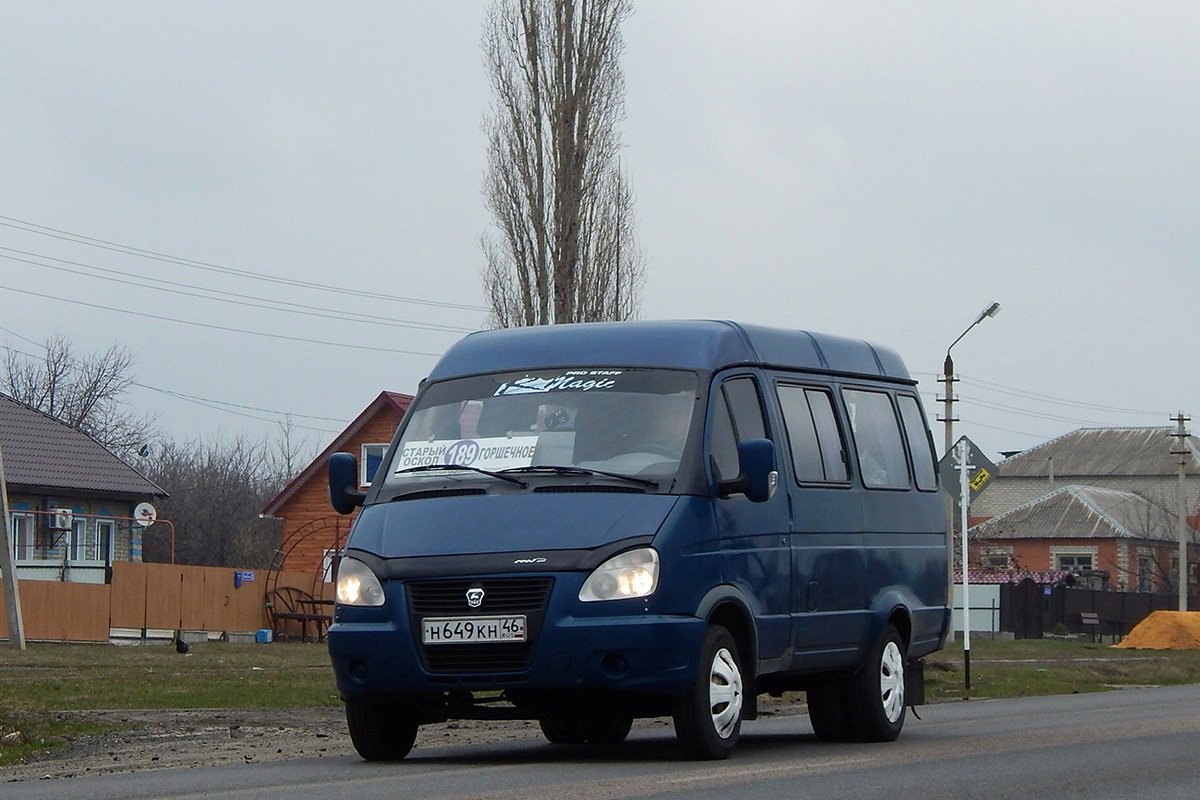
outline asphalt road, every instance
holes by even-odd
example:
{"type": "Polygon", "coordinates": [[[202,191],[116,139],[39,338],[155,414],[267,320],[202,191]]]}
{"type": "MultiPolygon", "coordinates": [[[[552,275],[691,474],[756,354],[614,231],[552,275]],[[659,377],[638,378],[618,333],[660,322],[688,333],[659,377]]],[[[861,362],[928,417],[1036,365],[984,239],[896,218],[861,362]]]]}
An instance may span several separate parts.
{"type": "Polygon", "coordinates": [[[764,719],[745,725],[738,751],[729,762],[682,762],[669,728],[638,731],[622,746],[602,749],[557,747],[538,742],[419,748],[403,763],[382,765],[341,758],[0,784],[2,800],[92,798],[265,798],[271,800],[409,798],[494,798],[506,800],[605,800],[619,798],[703,798],[837,800],[975,798],[1169,800],[1200,799],[1200,685],[1057,697],[941,704],[921,709],[922,721],[910,718],[899,742],[877,745],[824,744],[815,740],[805,716],[764,719]]]}

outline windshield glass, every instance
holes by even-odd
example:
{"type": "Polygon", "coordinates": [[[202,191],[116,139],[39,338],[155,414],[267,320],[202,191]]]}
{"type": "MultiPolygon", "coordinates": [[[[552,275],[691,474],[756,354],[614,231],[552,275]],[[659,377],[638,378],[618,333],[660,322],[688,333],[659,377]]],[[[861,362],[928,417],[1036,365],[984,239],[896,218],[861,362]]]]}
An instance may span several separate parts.
{"type": "MultiPolygon", "coordinates": [[[[458,465],[495,472],[542,466],[560,466],[661,479],[673,477],[680,468],[696,408],[698,377],[694,373],[676,370],[580,368],[502,373],[446,381],[430,386],[410,412],[398,447],[394,451],[385,477],[388,484],[437,476],[436,465],[458,465]]],[[[481,472],[461,473],[467,478],[479,479],[481,472]]]]}

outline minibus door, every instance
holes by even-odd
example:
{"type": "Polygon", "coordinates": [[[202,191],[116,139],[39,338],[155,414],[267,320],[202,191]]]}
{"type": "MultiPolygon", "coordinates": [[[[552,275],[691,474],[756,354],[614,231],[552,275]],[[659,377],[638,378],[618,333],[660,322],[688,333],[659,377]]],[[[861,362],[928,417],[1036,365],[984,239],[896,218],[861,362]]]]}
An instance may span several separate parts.
{"type": "MultiPolygon", "coordinates": [[[[791,559],[788,537],[789,524],[786,493],[777,491],[764,502],[753,502],[740,492],[714,499],[714,514],[719,534],[724,582],[738,586],[751,603],[758,635],[758,657],[761,669],[774,669],[781,660],[790,660],[791,622],[791,559]]],[[[778,439],[772,436],[765,419],[759,382],[753,375],[741,374],[724,379],[715,387],[711,398],[712,420],[709,450],[717,481],[736,478],[740,470],[737,449],[738,442],[763,438],[775,440],[778,460],[778,439]]]]}

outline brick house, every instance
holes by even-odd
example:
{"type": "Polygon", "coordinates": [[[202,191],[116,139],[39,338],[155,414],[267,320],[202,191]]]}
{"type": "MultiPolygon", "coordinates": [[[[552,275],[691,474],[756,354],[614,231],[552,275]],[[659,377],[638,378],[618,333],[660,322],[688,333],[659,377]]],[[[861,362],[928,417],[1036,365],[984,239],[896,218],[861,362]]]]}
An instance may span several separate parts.
{"type": "Polygon", "coordinates": [[[142,562],[143,527],[133,518],[136,505],[168,496],[166,492],[87,434],[6,395],[0,394],[0,443],[8,496],[10,533],[15,569],[19,579],[95,583],[109,582],[113,562],[142,562]]]}
{"type": "Polygon", "coordinates": [[[272,567],[293,572],[309,572],[326,581],[332,580],[331,568],[334,556],[343,546],[355,515],[343,516],[333,511],[329,500],[326,466],[329,456],[337,452],[350,452],[358,458],[360,473],[360,489],[369,485],[398,426],[413,399],[410,395],[384,391],[263,509],[262,515],[282,520],[281,543],[272,567]]]}
{"type": "MultiPolygon", "coordinates": [[[[985,569],[1068,570],[1077,573],[1107,573],[1107,587],[1127,591],[1174,592],[1179,572],[1177,526],[1179,495],[1177,441],[1171,428],[1083,428],[1001,461],[997,477],[971,505],[971,564],[985,569]]],[[[1197,515],[1200,492],[1200,440],[1188,436],[1184,498],[1190,540],[1188,562],[1190,580],[1195,581],[1195,563],[1200,560],[1200,520],[1197,515]]]]}

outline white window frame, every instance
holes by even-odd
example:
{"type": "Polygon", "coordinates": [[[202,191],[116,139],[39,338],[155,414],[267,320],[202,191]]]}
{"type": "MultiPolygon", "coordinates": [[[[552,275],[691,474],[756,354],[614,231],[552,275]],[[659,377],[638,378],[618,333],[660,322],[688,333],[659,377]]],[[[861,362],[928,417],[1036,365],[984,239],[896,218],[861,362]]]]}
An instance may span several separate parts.
{"type": "Polygon", "coordinates": [[[363,443],[360,448],[359,471],[359,484],[360,488],[364,488],[370,485],[371,481],[367,474],[368,456],[368,450],[378,448],[379,456],[379,466],[382,467],[384,459],[389,443],[363,443]]]}
{"type": "Polygon", "coordinates": [[[38,562],[37,553],[36,530],[36,517],[32,513],[20,511],[12,511],[10,515],[10,521],[11,545],[13,549],[13,558],[15,563],[29,564],[38,562]],[[21,555],[22,548],[28,553],[25,557],[21,555]]]}
{"type": "Polygon", "coordinates": [[[1153,593],[1155,588],[1155,563],[1152,554],[1148,551],[1139,550],[1137,557],[1137,591],[1140,593],[1153,593]]]}
{"type": "Polygon", "coordinates": [[[65,547],[68,563],[77,563],[89,560],[88,555],[89,550],[87,517],[74,513],[71,525],[67,532],[65,547]]]}
{"type": "Polygon", "coordinates": [[[94,522],[94,531],[88,555],[90,560],[96,563],[111,563],[114,551],[117,528],[116,521],[111,519],[97,518],[94,522]],[[102,547],[104,540],[102,533],[102,528],[108,531],[108,538],[107,547],[102,547]]]}
{"type": "Polygon", "coordinates": [[[1098,568],[1099,547],[1092,547],[1067,546],[1063,547],[1050,547],[1050,568],[1053,570],[1059,570],[1063,569],[1060,565],[1060,557],[1089,557],[1091,562],[1091,567],[1087,568],[1093,570],[1098,568]]]}
{"type": "Polygon", "coordinates": [[[981,566],[986,570],[1011,570],[1013,561],[1013,547],[987,547],[982,550],[980,558],[981,566]],[[991,559],[1004,559],[1004,567],[993,566],[987,563],[991,559]]]}
{"type": "Polygon", "coordinates": [[[95,550],[96,560],[103,564],[112,564],[116,545],[116,519],[96,519],[96,543],[95,550]],[[104,542],[104,538],[101,534],[101,528],[108,529],[108,547],[101,548],[104,542]]]}
{"type": "Polygon", "coordinates": [[[323,550],[322,559],[322,579],[324,583],[333,583],[336,578],[334,571],[334,565],[335,559],[344,554],[344,550],[340,549],[327,549],[323,550]]]}

